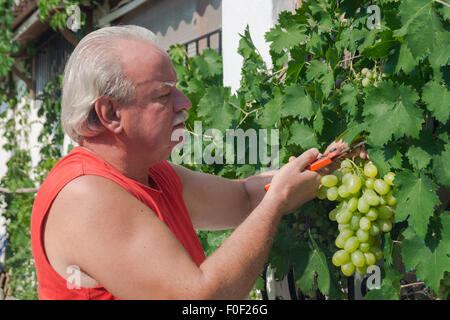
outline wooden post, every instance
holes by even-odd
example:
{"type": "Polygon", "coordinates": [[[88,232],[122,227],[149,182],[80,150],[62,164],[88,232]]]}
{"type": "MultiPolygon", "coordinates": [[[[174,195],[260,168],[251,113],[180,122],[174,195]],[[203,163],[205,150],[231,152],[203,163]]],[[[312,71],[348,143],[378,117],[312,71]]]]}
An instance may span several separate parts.
{"type": "Polygon", "coordinates": [[[79,41],[79,40],[76,39],[73,33],[73,32],[66,28],[61,30],[60,31],[60,32],[66,40],[70,43],[75,47],[76,47],[79,41]]]}
{"type": "Polygon", "coordinates": [[[30,95],[33,100],[35,97],[34,87],[34,83],[33,80],[25,76],[21,71],[17,69],[17,67],[13,65],[11,68],[12,73],[25,82],[27,86],[30,90],[30,95]]]}

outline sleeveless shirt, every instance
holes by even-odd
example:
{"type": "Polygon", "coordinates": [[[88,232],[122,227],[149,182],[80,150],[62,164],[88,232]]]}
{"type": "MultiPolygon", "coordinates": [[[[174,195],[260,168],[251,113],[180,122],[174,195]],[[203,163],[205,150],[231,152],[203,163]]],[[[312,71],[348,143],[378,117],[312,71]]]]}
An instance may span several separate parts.
{"type": "Polygon", "coordinates": [[[48,260],[44,249],[43,232],[45,219],[53,201],[64,186],[74,179],[83,175],[94,175],[103,177],[114,181],[147,206],[164,222],[177,238],[187,251],[198,267],[206,258],[199,240],[195,232],[182,196],[182,185],[177,173],[167,161],[162,161],[150,167],[148,172],[149,176],[156,184],[156,188],[149,187],[125,176],[92,153],[81,147],[75,147],[69,154],[60,160],[50,172],[39,189],[34,201],[31,220],[31,242],[37,275],[39,299],[46,300],[51,299],[72,300],[93,300],[117,299],[101,285],[89,288],[82,287],[74,289],[64,278],[53,269],[48,260]]]}

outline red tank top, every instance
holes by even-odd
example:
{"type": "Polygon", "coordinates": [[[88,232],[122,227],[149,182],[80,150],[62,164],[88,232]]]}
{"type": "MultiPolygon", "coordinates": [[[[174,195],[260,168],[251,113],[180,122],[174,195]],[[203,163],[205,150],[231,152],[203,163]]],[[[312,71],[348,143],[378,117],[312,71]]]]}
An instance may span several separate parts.
{"type": "Polygon", "coordinates": [[[69,154],[58,162],[48,175],[37,193],[33,206],[31,221],[31,241],[38,282],[38,294],[40,299],[58,299],[65,300],[96,299],[103,300],[116,298],[102,286],[90,288],[69,289],[66,280],[53,269],[46,256],[43,244],[43,223],[47,213],[53,201],[62,188],[73,179],[83,175],[95,175],[107,178],[117,183],[146,205],[168,226],[190,255],[193,261],[199,266],[206,258],[198,238],[195,232],[183,199],[181,182],[175,171],[167,161],[160,162],[149,168],[149,175],[157,185],[157,189],[149,187],[126,177],[92,153],[80,147],[75,147],[69,154]]]}

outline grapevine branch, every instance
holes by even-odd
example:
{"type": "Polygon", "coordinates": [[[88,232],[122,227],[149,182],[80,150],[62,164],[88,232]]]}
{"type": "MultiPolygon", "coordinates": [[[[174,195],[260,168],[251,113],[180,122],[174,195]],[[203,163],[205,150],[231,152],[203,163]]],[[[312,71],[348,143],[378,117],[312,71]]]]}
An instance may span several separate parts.
{"type": "Polygon", "coordinates": [[[405,285],[402,285],[399,287],[404,288],[418,285],[422,285],[425,284],[425,283],[421,281],[421,282],[410,283],[405,285]]]}
{"type": "Polygon", "coordinates": [[[439,0],[434,0],[434,1],[439,3],[445,6],[450,7],[450,4],[447,4],[446,2],[439,0]]]}
{"type": "Polygon", "coordinates": [[[13,191],[6,188],[0,187],[0,192],[10,194],[16,194],[31,193],[35,193],[40,189],[38,188],[20,188],[13,191]]]}

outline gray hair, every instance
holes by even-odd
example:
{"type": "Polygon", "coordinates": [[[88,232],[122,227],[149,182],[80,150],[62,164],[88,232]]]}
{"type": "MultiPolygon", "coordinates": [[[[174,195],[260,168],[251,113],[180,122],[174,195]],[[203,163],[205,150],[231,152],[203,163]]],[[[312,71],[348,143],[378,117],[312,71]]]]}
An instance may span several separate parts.
{"type": "Polygon", "coordinates": [[[156,37],[154,33],[145,28],[133,25],[113,26],[99,29],[85,36],[76,47],[70,57],[65,67],[62,86],[62,104],[61,121],[65,132],[69,135],[71,139],[79,143],[86,137],[97,135],[105,129],[100,124],[94,108],[94,103],[99,97],[108,96],[121,103],[128,104],[133,100],[135,93],[135,86],[123,73],[120,57],[115,50],[117,39],[141,39],[156,44],[156,37]]]}

